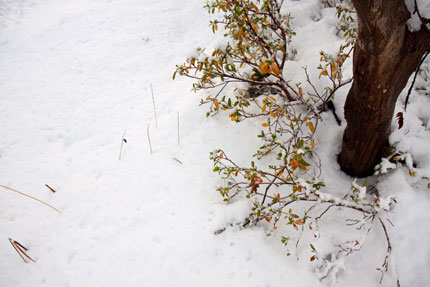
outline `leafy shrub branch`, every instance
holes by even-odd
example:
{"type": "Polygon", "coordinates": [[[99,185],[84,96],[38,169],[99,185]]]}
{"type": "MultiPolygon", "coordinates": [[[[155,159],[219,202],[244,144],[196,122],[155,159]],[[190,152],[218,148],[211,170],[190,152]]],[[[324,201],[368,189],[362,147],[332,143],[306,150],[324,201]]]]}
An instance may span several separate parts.
{"type": "MultiPolygon", "coordinates": [[[[332,207],[342,207],[356,211],[363,215],[363,220],[351,219],[350,225],[361,225],[373,222],[383,210],[389,209],[391,199],[367,199],[363,192],[364,188],[353,183],[351,192],[342,199],[325,192],[325,185],[321,177],[321,162],[314,149],[316,145],[315,134],[323,112],[339,88],[350,83],[352,79],[344,79],[342,69],[352,50],[356,32],[352,6],[344,6],[344,1],[336,2],[337,14],[342,23],[338,28],[346,39],[345,44],[341,45],[337,53],[333,55],[321,51],[319,78],[330,84],[320,91],[313,83],[305,67],[304,72],[305,84],[298,83],[294,84],[284,76],[288,70],[288,62],[294,59],[296,52],[290,45],[295,33],[291,25],[291,15],[282,12],[284,0],[216,0],[208,2],[205,6],[209,13],[221,17],[210,22],[213,33],[221,32],[225,40],[224,44],[207,53],[205,48],[197,48],[194,55],[176,67],[173,78],[179,75],[194,79],[193,90],[214,90],[200,104],[209,106],[208,116],[226,112],[233,122],[259,118],[261,129],[257,136],[261,143],[248,167],[240,166],[221,149],[210,152],[210,158],[213,162],[213,171],[220,175],[224,184],[217,189],[226,203],[242,195],[252,200],[252,208],[248,217],[241,223],[242,227],[254,225],[261,221],[270,224],[269,235],[281,225],[292,226],[295,230],[303,232],[305,227],[317,234],[319,221],[332,207]],[[300,204],[300,211],[293,211],[300,204]],[[229,85],[235,89],[224,89],[229,85]]],[[[310,260],[321,259],[321,270],[328,266],[329,262],[319,256],[315,247],[311,245],[313,255],[310,260]]],[[[288,246],[289,236],[282,236],[282,243],[288,246]]],[[[344,246],[339,250],[346,250],[344,246]]]]}

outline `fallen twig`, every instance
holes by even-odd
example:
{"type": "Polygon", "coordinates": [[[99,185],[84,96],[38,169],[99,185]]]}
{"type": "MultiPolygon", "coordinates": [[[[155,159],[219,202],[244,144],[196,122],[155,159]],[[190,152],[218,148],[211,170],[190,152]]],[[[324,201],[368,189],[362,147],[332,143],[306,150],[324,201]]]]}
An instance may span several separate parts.
{"type": "Polygon", "coordinates": [[[119,160],[121,160],[123,145],[123,144],[128,142],[127,141],[125,138],[126,130],[124,130],[123,136],[122,136],[120,149],[119,156],[119,160]]]}
{"type": "Polygon", "coordinates": [[[56,193],[56,190],[55,190],[47,184],[44,185],[54,193],[56,193]]]}
{"type": "Polygon", "coordinates": [[[157,117],[155,104],[155,100],[153,91],[152,82],[151,85],[151,90],[153,105],[155,119],[156,127],[158,127],[157,117]]]}
{"type": "Polygon", "coordinates": [[[18,242],[10,238],[8,238],[11,244],[19,255],[23,260],[26,263],[28,263],[24,257],[24,256],[26,257],[33,262],[37,262],[29,256],[25,251],[28,251],[28,249],[18,242]]]}
{"type": "Polygon", "coordinates": [[[34,197],[21,192],[12,188],[2,185],[0,185],[0,187],[2,187],[9,190],[17,193],[30,198],[39,202],[51,208],[59,213],[61,213],[61,211],[52,206],[45,202],[39,199],[34,197]]]}
{"type": "Polygon", "coordinates": [[[149,145],[151,155],[153,153],[152,151],[152,147],[151,143],[150,136],[149,132],[150,124],[148,124],[147,130],[147,134],[149,145]]]}

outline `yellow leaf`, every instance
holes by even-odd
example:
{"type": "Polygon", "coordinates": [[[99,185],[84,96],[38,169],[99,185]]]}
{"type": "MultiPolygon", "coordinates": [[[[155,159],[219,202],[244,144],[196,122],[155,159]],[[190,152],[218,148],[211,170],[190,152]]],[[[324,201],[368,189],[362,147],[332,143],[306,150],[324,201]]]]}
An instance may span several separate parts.
{"type": "Polygon", "coordinates": [[[237,116],[234,116],[232,115],[230,116],[231,120],[236,122],[237,120],[237,116]]]}
{"type": "Polygon", "coordinates": [[[261,62],[259,66],[260,69],[263,74],[267,74],[270,73],[270,66],[268,62],[261,62]]]}
{"type": "Polygon", "coordinates": [[[331,70],[332,74],[336,71],[336,68],[334,64],[332,63],[330,63],[331,70]]]}
{"type": "Polygon", "coordinates": [[[217,100],[216,99],[212,99],[213,103],[215,106],[218,111],[219,109],[219,104],[217,100]]]}
{"type": "Polygon", "coordinates": [[[262,108],[262,113],[264,113],[266,109],[266,108],[267,107],[265,103],[262,108]]]}
{"type": "Polygon", "coordinates": [[[271,67],[272,73],[273,75],[278,76],[280,75],[280,71],[279,68],[275,62],[273,63],[272,63],[271,67]]]}
{"type": "Polygon", "coordinates": [[[319,77],[320,79],[321,75],[325,76],[329,75],[328,74],[327,70],[324,69],[320,74],[319,77]]]}
{"type": "Polygon", "coordinates": [[[177,71],[175,71],[173,75],[173,80],[175,80],[176,75],[177,71]]]}
{"type": "Polygon", "coordinates": [[[308,121],[310,122],[307,122],[306,124],[309,128],[312,133],[316,132],[315,131],[315,128],[312,122],[308,121]]]}
{"type": "Polygon", "coordinates": [[[262,126],[264,127],[268,127],[270,125],[267,123],[263,123],[262,126]]]}
{"type": "Polygon", "coordinates": [[[276,116],[271,109],[269,112],[272,117],[275,118],[276,116]]]}
{"type": "Polygon", "coordinates": [[[274,102],[276,102],[276,98],[272,97],[274,96],[269,96],[270,99],[274,102]]]}
{"type": "Polygon", "coordinates": [[[217,24],[214,24],[214,29],[216,32],[218,28],[217,24]]]}

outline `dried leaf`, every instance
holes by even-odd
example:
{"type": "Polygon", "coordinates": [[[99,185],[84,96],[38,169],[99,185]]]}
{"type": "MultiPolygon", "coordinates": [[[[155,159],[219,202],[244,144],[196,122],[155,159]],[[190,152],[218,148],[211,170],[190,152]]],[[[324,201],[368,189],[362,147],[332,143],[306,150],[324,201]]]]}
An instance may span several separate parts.
{"type": "Polygon", "coordinates": [[[312,122],[310,121],[305,124],[309,127],[309,128],[312,133],[315,133],[315,128],[312,122]]]}
{"type": "Polygon", "coordinates": [[[280,75],[280,71],[279,68],[275,62],[273,63],[272,63],[271,67],[272,73],[273,75],[278,76],[280,75]]]}
{"type": "Polygon", "coordinates": [[[212,99],[212,101],[215,106],[218,111],[219,109],[219,103],[216,99],[212,99]]]}
{"type": "Polygon", "coordinates": [[[270,73],[270,66],[268,62],[261,62],[259,66],[260,70],[264,76],[265,73],[266,74],[270,73]]]}

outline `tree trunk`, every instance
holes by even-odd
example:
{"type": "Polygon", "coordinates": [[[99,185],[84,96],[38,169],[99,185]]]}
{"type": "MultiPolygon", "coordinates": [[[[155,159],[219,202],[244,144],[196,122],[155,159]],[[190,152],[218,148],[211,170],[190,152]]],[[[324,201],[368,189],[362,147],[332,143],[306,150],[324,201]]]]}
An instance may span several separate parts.
{"type": "Polygon", "coordinates": [[[358,16],[358,36],[354,50],[353,59],[353,68],[354,80],[347,97],[344,109],[347,126],[344,133],[342,147],[338,160],[342,170],[351,176],[360,177],[371,175],[374,170],[374,166],[379,163],[390,132],[390,126],[398,96],[405,86],[410,76],[416,69],[423,55],[430,47],[430,32],[423,24],[420,31],[412,33],[408,30],[406,23],[410,16],[403,0],[353,0],[358,16]]]}

